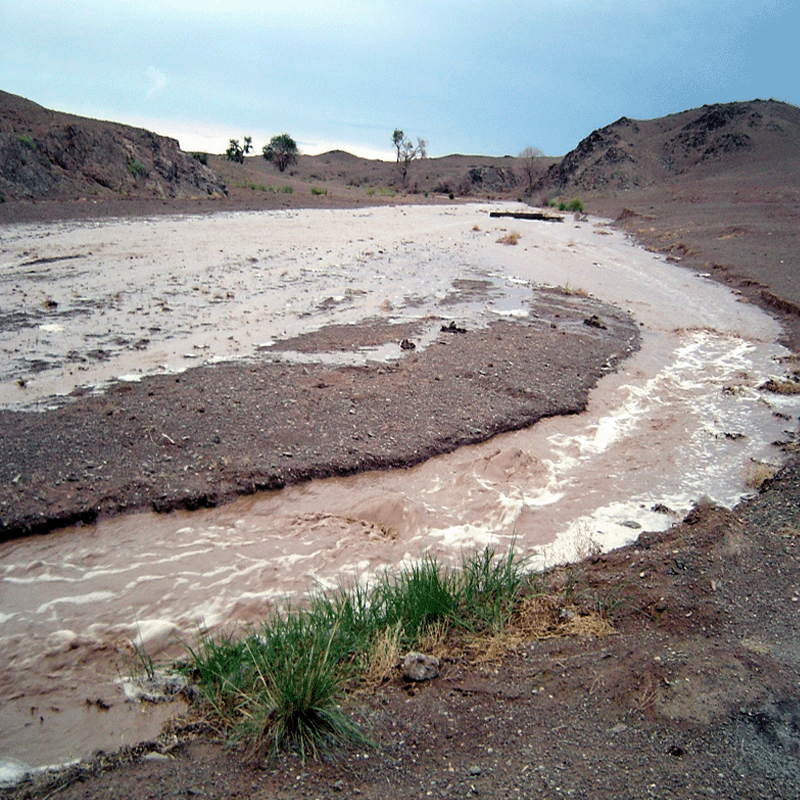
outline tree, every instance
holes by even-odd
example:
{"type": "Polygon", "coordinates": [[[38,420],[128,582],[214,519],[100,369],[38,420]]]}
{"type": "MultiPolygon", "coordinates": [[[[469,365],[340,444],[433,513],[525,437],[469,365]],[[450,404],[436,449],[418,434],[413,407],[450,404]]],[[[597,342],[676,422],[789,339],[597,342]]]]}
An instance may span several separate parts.
{"type": "Polygon", "coordinates": [[[427,157],[426,147],[428,142],[420,138],[417,139],[417,144],[415,147],[410,139],[406,138],[404,132],[399,129],[395,129],[392,136],[392,140],[397,153],[397,167],[401,174],[403,186],[406,185],[409,166],[412,161],[417,158],[423,159],[427,157]]]}
{"type": "Polygon", "coordinates": [[[288,165],[297,163],[298,152],[297,143],[286,133],[272,137],[269,143],[262,148],[263,157],[268,161],[275,164],[278,168],[280,172],[284,172],[288,165]]]}
{"type": "Polygon", "coordinates": [[[523,170],[528,180],[528,186],[527,193],[529,196],[533,194],[533,188],[536,181],[543,171],[540,165],[539,160],[545,155],[539,148],[531,147],[527,147],[519,154],[519,158],[523,161],[523,170]]]}
{"type": "Polygon", "coordinates": [[[248,136],[244,136],[244,146],[241,146],[238,139],[231,139],[229,146],[225,154],[227,159],[239,163],[243,163],[245,155],[249,153],[252,149],[252,137],[248,136]]]}

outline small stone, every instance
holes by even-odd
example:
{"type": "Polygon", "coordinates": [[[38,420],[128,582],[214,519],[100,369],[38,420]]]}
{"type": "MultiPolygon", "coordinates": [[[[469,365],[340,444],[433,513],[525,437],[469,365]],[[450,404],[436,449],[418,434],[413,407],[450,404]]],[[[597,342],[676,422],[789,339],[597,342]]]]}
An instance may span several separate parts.
{"type": "Polygon", "coordinates": [[[154,751],[144,754],[141,760],[149,762],[162,762],[170,760],[168,756],[164,754],[154,751]]]}
{"type": "Polygon", "coordinates": [[[627,725],[623,723],[618,723],[618,724],[609,729],[608,732],[613,735],[623,732],[628,729],[627,725]]]}
{"type": "Polygon", "coordinates": [[[440,661],[434,656],[411,651],[407,654],[403,660],[402,671],[404,677],[409,680],[416,682],[430,680],[437,677],[440,671],[440,661]]]}
{"type": "Polygon", "coordinates": [[[470,776],[479,776],[482,772],[482,770],[480,766],[474,765],[469,768],[469,772],[470,776]]]}

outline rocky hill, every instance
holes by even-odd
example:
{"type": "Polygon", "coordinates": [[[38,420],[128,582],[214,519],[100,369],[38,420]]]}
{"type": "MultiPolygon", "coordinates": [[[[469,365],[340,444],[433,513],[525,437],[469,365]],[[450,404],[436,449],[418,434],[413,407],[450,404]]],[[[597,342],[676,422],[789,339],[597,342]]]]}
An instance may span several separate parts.
{"type": "Polygon", "coordinates": [[[635,120],[624,117],[609,125],[594,131],[584,139],[557,164],[550,168],[537,187],[541,191],[580,191],[629,190],[667,182],[679,176],[696,173],[698,177],[712,173],[723,166],[726,171],[742,168],[751,169],[760,164],[771,167],[789,157],[800,158],[800,109],[780,101],[751,101],[709,105],[652,120],[635,120]]]}
{"type": "Polygon", "coordinates": [[[176,140],[126,125],[89,119],[52,111],[23,98],[0,91],[0,197],[5,201],[41,199],[55,200],[83,198],[138,197],[179,198],[221,196],[227,193],[226,185],[217,174],[187,153],[182,152],[176,140]]]}

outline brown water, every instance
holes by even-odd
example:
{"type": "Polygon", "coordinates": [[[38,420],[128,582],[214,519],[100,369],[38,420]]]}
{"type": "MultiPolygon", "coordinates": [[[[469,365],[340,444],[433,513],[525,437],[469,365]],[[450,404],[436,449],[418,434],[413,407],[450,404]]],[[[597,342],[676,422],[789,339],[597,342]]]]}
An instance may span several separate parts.
{"type": "MultiPolygon", "coordinates": [[[[321,481],[240,500],[216,510],[166,515],[142,514],[0,545],[0,755],[11,778],[26,766],[56,763],[152,736],[171,709],[126,703],[119,678],[137,668],[132,640],[156,659],[180,654],[177,637],[192,641],[199,630],[226,630],[258,620],[270,604],[345,580],[359,580],[415,559],[425,550],[456,561],[464,550],[512,544],[537,567],[571,558],[595,543],[607,550],[634,539],[641,529],[664,529],[703,494],[730,506],[744,493],[748,470],[754,461],[778,462],[774,441],[795,424],[799,400],[767,396],[756,386],[781,371],[776,323],[725,289],[635,248],[596,222],[558,226],[514,221],[523,238],[517,248],[497,244],[500,226],[490,225],[485,208],[377,209],[371,211],[236,215],[89,226],[17,226],[4,232],[2,257],[15,265],[22,253],[118,252],[157,265],[135,279],[157,297],[164,282],[183,280],[180,308],[195,279],[183,274],[188,262],[237,264],[235,272],[257,297],[229,300],[227,313],[212,317],[216,333],[190,323],[198,309],[179,324],[161,322],[163,336],[135,353],[125,350],[72,376],[64,365],[34,375],[25,402],[46,400],[48,388],[154,369],[161,352],[172,369],[198,342],[210,345],[201,358],[229,357],[232,335],[242,356],[255,357],[258,342],[286,331],[380,314],[395,319],[442,312],[478,323],[493,316],[526,314],[531,285],[569,285],[630,309],[642,323],[643,349],[600,383],[582,415],[549,420],[405,470],[321,481]],[[453,300],[458,281],[479,279],[489,284],[484,301],[453,300]],[[264,262],[263,242],[274,242],[269,269],[247,271],[252,248],[264,262]],[[165,271],[160,243],[177,263],[165,271]],[[671,516],[651,510],[657,502],[675,510],[671,516]],[[371,236],[370,256],[359,257],[366,236],[371,236]],[[282,282],[286,293],[259,290],[282,282]],[[261,304],[259,325],[249,319],[261,304]]],[[[22,339],[12,339],[5,362],[7,403],[22,403],[10,380],[21,367],[22,339]]],[[[79,271],[100,271],[103,260],[92,255],[79,271]]],[[[75,330],[69,348],[89,347],[75,330]]],[[[129,309],[106,326],[117,329],[129,309]]]]}

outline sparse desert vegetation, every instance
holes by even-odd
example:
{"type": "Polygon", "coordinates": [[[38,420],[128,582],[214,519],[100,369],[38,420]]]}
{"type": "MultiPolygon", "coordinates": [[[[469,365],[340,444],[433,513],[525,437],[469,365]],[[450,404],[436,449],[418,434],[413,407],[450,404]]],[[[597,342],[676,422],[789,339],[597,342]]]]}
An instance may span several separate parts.
{"type": "Polygon", "coordinates": [[[517,245],[520,239],[520,234],[517,230],[513,230],[505,233],[498,238],[496,242],[506,245],[517,245]]]}

